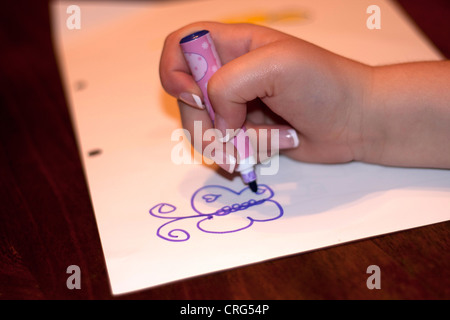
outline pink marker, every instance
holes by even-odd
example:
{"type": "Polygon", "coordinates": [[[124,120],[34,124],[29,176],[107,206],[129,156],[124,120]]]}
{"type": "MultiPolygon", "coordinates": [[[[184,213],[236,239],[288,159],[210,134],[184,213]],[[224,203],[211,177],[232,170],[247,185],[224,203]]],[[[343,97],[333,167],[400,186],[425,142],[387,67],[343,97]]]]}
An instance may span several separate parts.
{"type": "MultiPolygon", "coordinates": [[[[187,62],[190,68],[192,75],[202,91],[206,108],[211,119],[214,124],[214,111],[209,100],[207,93],[207,85],[210,78],[222,65],[208,30],[202,30],[189,35],[180,40],[180,44],[187,62]]],[[[241,175],[244,182],[248,184],[253,193],[257,191],[256,175],[254,169],[256,162],[253,155],[253,150],[248,137],[245,132],[245,127],[243,127],[233,139],[233,143],[239,154],[240,159],[238,168],[236,169],[241,175]]]]}

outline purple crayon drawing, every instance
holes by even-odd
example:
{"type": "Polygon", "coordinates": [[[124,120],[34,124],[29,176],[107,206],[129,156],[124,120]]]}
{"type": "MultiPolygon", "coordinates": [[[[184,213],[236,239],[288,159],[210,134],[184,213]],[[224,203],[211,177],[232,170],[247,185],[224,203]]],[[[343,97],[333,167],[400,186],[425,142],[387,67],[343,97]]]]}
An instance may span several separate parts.
{"type": "Polygon", "coordinates": [[[275,220],[283,216],[284,211],[280,204],[273,199],[274,193],[272,189],[266,185],[259,185],[256,193],[254,193],[247,187],[238,192],[226,187],[217,185],[207,185],[199,189],[192,195],[190,203],[195,214],[191,215],[172,215],[177,209],[175,206],[167,203],[160,203],[156,205],[149,210],[150,215],[157,218],[170,220],[160,226],[157,230],[157,236],[165,240],[176,242],[187,241],[190,237],[190,233],[183,228],[177,228],[172,224],[190,219],[197,221],[194,227],[205,233],[222,234],[237,232],[249,228],[256,222],[266,222],[275,220]],[[168,232],[164,231],[169,228],[168,232]]]}

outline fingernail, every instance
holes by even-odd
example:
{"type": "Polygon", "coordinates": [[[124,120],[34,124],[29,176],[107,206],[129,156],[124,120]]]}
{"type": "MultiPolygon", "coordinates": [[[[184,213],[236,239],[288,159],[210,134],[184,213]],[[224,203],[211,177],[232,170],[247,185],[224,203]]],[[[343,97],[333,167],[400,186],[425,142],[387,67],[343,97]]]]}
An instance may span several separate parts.
{"type": "Polygon", "coordinates": [[[230,173],[233,173],[237,163],[236,159],[233,155],[222,152],[224,151],[216,150],[214,156],[211,156],[211,159],[220,167],[226,171],[230,173]]]}
{"type": "Polygon", "coordinates": [[[222,143],[227,143],[230,139],[231,138],[229,133],[227,132],[225,136],[222,136],[218,138],[218,141],[222,143]]]}
{"type": "Polygon", "coordinates": [[[179,95],[179,99],[183,101],[185,103],[196,108],[201,109],[205,109],[205,106],[204,106],[200,97],[194,94],[188,93],[189,92],[184,92],[179,95]]]}
{"type": "Polygon", "coordinates": [[[285,149],[296,148],[299,144],[299,139],[297,133],[294,129],[281,129],[279,132],[279,149],[285,149]]]}

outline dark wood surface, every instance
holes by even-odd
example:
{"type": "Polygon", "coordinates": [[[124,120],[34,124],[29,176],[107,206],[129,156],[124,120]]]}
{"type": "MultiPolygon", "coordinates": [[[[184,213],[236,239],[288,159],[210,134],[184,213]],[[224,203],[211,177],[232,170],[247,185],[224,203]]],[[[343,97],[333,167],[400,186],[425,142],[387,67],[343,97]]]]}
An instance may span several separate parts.
{"type": "MultiPolygon", "coordinates": [[[[0,209],[0,299],[450,299],[450,222],[442,223],[364,240],[189,279],[117,297],[112,296],[97,227],[54,54],[51,40],[48,5],[47,1],[7,1],[0,11],[0,209]],[[370,290],[366,287],[367,267],[374,264],[381,268],[381,290],[370,290]],[[81,289],[69,290],[66,285],[67,276],[66,270],[69,265],[78,265],[81,270],[81,289]]],[[[450,9],[448,0],[421,1],[417,0],[401,0],[401,4],[423,31],[446,57],[450,56],[449,21],[450,9]]]]}

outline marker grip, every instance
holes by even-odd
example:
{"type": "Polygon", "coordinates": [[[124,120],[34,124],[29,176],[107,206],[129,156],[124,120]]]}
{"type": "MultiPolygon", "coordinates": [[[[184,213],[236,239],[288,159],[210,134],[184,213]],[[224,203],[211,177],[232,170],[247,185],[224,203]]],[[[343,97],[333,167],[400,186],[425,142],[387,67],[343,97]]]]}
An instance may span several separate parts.
{"type": "MultiPolygon", "coordinates": [[[[222,65],[209,31],[205,30],[201,30],[185,37],[179,42],[194,79],[202,92],[206,109],[214,125],[215,115],[208,96],[207,91],[208,82],[211,77],[222,65]]],[[[232,141],[239,155],[239,159],[238,166],[236,170],[240,172],[245,184],[256,180],[256,176],[254,172],[253,167],[256,163],[252,146],[245,127],[241,128],[232,141]]]]}

